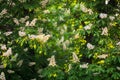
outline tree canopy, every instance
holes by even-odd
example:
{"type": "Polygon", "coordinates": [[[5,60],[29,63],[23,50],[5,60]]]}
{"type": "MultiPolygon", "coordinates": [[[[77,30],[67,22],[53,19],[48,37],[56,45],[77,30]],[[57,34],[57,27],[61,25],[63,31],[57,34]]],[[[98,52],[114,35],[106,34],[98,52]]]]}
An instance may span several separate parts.
{"type": "Polygon", "coordinates": [[[0,80],[105,80],[119,80],[120,78],[120,20],[120,0],[0,0],[0,58],[0,70],[1,74],[0,76],[0,80]]]}

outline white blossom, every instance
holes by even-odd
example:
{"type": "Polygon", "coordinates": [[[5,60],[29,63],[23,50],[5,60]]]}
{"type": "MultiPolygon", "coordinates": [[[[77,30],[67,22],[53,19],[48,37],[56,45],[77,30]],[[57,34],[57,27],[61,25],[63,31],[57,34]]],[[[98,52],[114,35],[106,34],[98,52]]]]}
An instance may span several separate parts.
{"type": "Polygon", "coordinates": [[[6,50],[7,48],[5,44],[2,44],[1,47],[2,50],[6,50]]]}
{"type": "Polygon", "coordinates": [[[35,78],[33,79],[29,79],[32,80],[38,80],[35,78]]]}
{"type": "Polygon", "coordinates": [[[75,52],[74,51],[72,57],[73,55],[73,61],[74,63],[79,62],[80,62],[78,57],[77,56],[75,52]]]}
{"type": "Polygon", "coordinates": [[[7,9],[3,9],[0,14],[1,16],[5,14],[7,14],[7,9]]]}
{"type": "Polygon", "coordinates": [[[55,56],[53,55],[52,54],[51,58],[46,59],[49,61],[49,66],[54,66],[52,67],[56,66],[55,56]]]}
{"type": "Polygon", "coordinates": [[[108,33],[108,28],[106,27],[104,28],[102,28],[102,32],[101,35],[106,35],[107,37],[108,33]]]}
{"type": "Polygon", "coordinates": [[[105,0],[105,4],[107,5],[108,4],[110,0],[105,0]]]}
{"type": "Polygon", "coordinates": [[[13,18],[13,22],[17,25],[19,25],[20,24],[17,18],[13,18]]]}
{"type": "Polygon", "coordinates": [[[26,33],[22,31],[19,31],[18,33],[20,37],[22,37],[26,35],[26,33]]]}
{"type": "Polygon", "coordinates": [[[74,38],[77,39],[80,37],[78,32],[77,34],[75,34],[74,38]]]}
{"type": "Polygon", "coordinates": [[[38,19],[34,18],[29,25],[31,26],[35,26],[35,24],[37,20],[38,19]]]}
{"type": "Polygon", "coordinates": [[[69,40],[67,40],[63,42],[63,50],[66,50],[70,43],[69,40]]]}
{"type": "Polygon", "coordinates": [[[0,79],[2,80],[6,80],[5,75],[5,73],[3,72],[1,72],[0,79]]]}
{"type": "Polygon", "coordinates": [[[8,32],[3,33],[7,36],[11,35],[13,32],[12,31],[8,31],[8,32]]]}
{"type": "Polygon", "coordinates": [[[116,66],[118,67],[116,67],[118,71],[119,70],[120,72],[120,67],[116,66]]]}
{"type": "Polygon", "coordinates": [[[14,73],[16,72],[12,70],[8,70],[6,71],[10,74],[14,73]]]}
{"type": "Polygon", "coordinates": [[[112,22],[115,18],[114,16],[109,16],[109,18],[112,22]]]}
{"type": "Polygon", "coordinates": [[[99,17],[102,19],[105,18],[107,18],[107,14],[103,13],[100,13],[99,17]]]}
{"type": "Polygon", "coordinates": [[[29,66],[32,66],[36,64],[35,62],[29,62],[29,66]]]}
{"type": "Polygon", "coordinates": [[[26,20],[29,19],[29,16],[25,16],[24,18],[20,18],[20,20],[18,20],[22,23],[25,23],[26,20]]]}
{"type": "Polygon", "coordinates": [[[16,4],[13,2],[10,4],[14,7],[16,4]]]}
{"type": "Polygon", "coordinates": [[[5,56],[10,57],[8,56],[12,55],[12,49],[10,48],[5,52],[4,51],[3,56],[5,56]]]}
{"type": "Polygon", "coordinates": [[[84,29],[86,30],[90,30],[92,26],[92,24],[89,24],[85,26],[84,29]]]}
{"type": "Polygon", "coordinates": [[[80,68],[88,68],[88,63],[80,65],[80,68]]]}
{"type": "Polygon", "coordinates": [[[70,13],[70,9],[65,9],[65,15],[69,15],[70,13]]]}
{"type": "Polygon", "coordinates": [[[46,3],[47,4],[49,0],[42,0],[41,3],[41,4],[43,8],[46,7],[46,3]]]}
{"type": "Polygon", "coordinates": [[[52,35],[48,35],[44,36],[43,43],[44,41],[44,43],[48,41],[48,40],[51,36],[52,35]]]}
{"type": "Polygon", "coordinates": [[[44,10],[44,12],[43,10],[44,14],[49,14],[51,12],[48,10],[44,10]]]}
{"type": "Polygon", "coordinates": [[[120,46],[120,42],[119,42],[115,44],[118,46],[120,46]]]}
{"type": "Polygon", "coordinates": [[[27,21],[25,25],[26,26],[35,26],[37,19],[35,17],[31,22],[27,21]]]}
{"type": "Polygon", "coordinates": [[[94,49],[95,46],[89,43],[87,43],[87,47],[89,50],[94,49]]]}
{"type": "Polygon", "coordinates": [[[38,34],[40,35],[36,35],[36,39],[41,40],[39,41],[44,41],[45,34],[38,34]]]}
{"type": "Polygon", "coordinates": [[[85,6],[84,4],[80,4],[80,8],[83,12],[87,13],[85,12],[88,12],[88,10],[85,6]]]}
{"type": "Polygon", "coordinates": [[[25,25],[25,26],[29,26],[30,22],[28,20],[25,25]]]}
{"type": "Polygon", "coordinates": [[[20,18],[19,22],[20,21],[22,23],[23,23],[27,20],[24,18],[20,18]]]}
{"type": "Polygon", "coordinates": [[[92,9],[88,9],[84,4],[80,4],[80,9],[84,12],[90,14],[90,15],[94,13],[93,12],[92,9]]]}
{"type": "Polygon", "coordinates": [[[68,66],[68,71],[71,70],[72,66],[70,63],[68,66]]]}
{"type": "Polygon", "coordinates": [[[116,18],[119,14],[117,13],[115,14],[116,18]]]}
{"type": "Polygon", "coordinates": [[[101,73],[95,72],[97,73],[93,73],[93,76],[99,75],[101,73]]]}
{"type": "Polygon", "coordinates": [[[93,13],[92,9],[89,9],[87,10],[90,15],[93,14],[93,13]]]}
{"type": "Polygon", "coordinates": [[[36,35],[31,34],[33,35],[28,34],[29,39],[36,39],[36,35]]]}
{"type": "Polygon", "coordinates": [[[100,59],[104,59],[109,56],[107,55],[109,54],[104,54],[96,56],[100,59]]]}
{"type": "Polygon", "coordinates": [[[26,0],[18,0],[22,3],[26,2],[26,0]]]}
{"type": "Polygon", "coordinates": [[[25,48],[24,51],[27,52],[28,50],[28,48],[25,48]]]}
{"type": "Polygon", "coordinates": [[[26,21],[28,18],[29,20],[29,16],[25,16],[26,21]]]}
{"type": "Polygon", "coordinates": [[[39,41],[44,43],[47,42],[47,41],[50,37],[51,35],[40,34],[38,35],[33,36],[33,38],[38,40],[39,41]]]}
{"type": "Polygon", "coordinates": [[[3,69],[4,67],[4,65],[0,65],[0,69],[3,69]]]}
{"type": "Polygon", "coordinates": [[[17,66],[21,67],[23,63],[23,60],[19,60],[17,64],[17,66]]]}

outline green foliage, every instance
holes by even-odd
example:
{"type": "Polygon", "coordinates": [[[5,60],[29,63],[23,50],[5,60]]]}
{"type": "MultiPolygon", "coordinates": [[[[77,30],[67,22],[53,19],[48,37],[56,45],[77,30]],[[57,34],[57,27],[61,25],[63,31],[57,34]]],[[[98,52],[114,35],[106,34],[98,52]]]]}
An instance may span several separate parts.
{"type": "MultiPolygon", "coordinates": [[[[4,72],[6,80],[105,80],[119,80],[120,78],[120,32],[120,8],[119,10],[120,0],[0,0],[0,46],[0,72],[3,72],[4,72]]],[[[4,80],[1,77],[3,74],[1,73],[0,80],[4,80]]]]}

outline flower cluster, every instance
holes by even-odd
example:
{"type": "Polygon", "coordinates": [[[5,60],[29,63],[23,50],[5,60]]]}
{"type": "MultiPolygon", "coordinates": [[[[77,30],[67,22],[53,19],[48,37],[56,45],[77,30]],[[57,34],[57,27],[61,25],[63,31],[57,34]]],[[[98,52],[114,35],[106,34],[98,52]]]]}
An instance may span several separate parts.
{"type": "Polygon", "coordinates": [[[4,67],[4,65],[0,65],[0,69],[3,69],[4,67]]]}
{"type": "Polygon", "coordinates": [[[120,67],[116,66],[118,67],[116,67],[118,71],[119,70],[120,72],[120,67]]]}
{"type": "Polygon", "coordinates": [[[4,51],[3,56],[10,57],[8,56],[12,55],[12,49],[10,48],[5,52],[4,51]]]}
{"type": "Polygon", "coordinates": [[[36,64],[36,62],[31,62],[30,61],[29,66],[32,66],[36,64]]]}
{"type": "Polygon", "coordinates": [[[23,60],[19,60],[17,64],[18,67],[21,67],[23,63],[23,60]]]}
{"type": "Polygon", "coordinates": [[[87,43],[87,48],[90,50],[94,49],[95,46],[89,43],[87,43]]]}
{"type": "Polygon", "coordinates": [[[42,0],[41,3],[41,4],[43,8],[46,7],[46,3],[47,4],[49,0],[42,0]]]}
{"type": "Polygon", "coordinates": [[[105,4],[107,5],[108,4],[110,0],[105,0],[105,4]]]}
{"type": "Polygon", "coordinates": [[[49,14],[51,12],[48,10],[44,10],[44,12],[43,10],[44,14],[49,14]]]}
{"type": "Polygon", "coordinates": [[[80,68],[88,68],[88,63],[80,65],[80,68]]]}
{"type": "Polygon", "coordinates": [[[107,37],[108,33],[108,29],[109,28],[105,27],[101,29],[103,30],[102,31],[101,35],[106,35],[107,37]]]}
{"type": "Polygon", "coordinates": [[[77,39],[81,36],[78,35],[80,34],[78,33],[74,35],[74,38],[77,39]]]}
{"type": "Polygon", "coordinates": [[[112,22],[115,18],[114,16],[109,16],[109,18],[112,22]]]}
{"type": "Polygon", "coordinates": [[[5,73],[3,72],[1,72],[0,79],[2,80],[6,80],[5,75],[5,73]]]}
{"type": "Polygon", "coordinates": [[[23,3],[27,1],[25,0],[19,0],[21,2],[19,3],[23,3]]]}
{"type": "Polygon", "coordinates": [[[54,66],[52,67],[56,66],[55,56],[53,55],[54,56],[50,56],[52,57],[47,59],[49,62],[49,66],[54,66]]]}
{"type": "Polygon", "coordinates": [[[13,32],[12,31],[8,31],[4,33],[7,37],[8,36],[12,34],[13,32]]]}
{"type": "Polygon", "coordinates": [[[2,44],[1,46],[1,50],[7,50],[7,48],[5,44],[2,44]]]}
{"type": "Polygon", "coordinates": [[[84,29],[86,30],[90,30],[92,26],[92,24],[89,24],[85,26],[84,29]]]}
{"type": "Polygon", "coordinates": [[[120,42],[117,42],[116,45],[119,46],[120,46],[120,42]]]}
{"type": "Polygon", "coordinates": [[[27,21],[25,26],[35,26],[35,24],[37,20],[35,17],[31,22],[27,21]]]}
{"type": "MultiPolygon", "coordinates": [[[[16,19],[18,18],[13,18],[13,22],[17,25],[19,25],[21,23],[28,23],[25,21],[29,19],[29,16],[25,16],[24,18],[16,19]]],[[[29,22],[29,21],[28,20],[28,22],[29,22]]]]}
{"type": "Polygon", "coordinates": [[[78,57],[77,57],[76,53],[73,52],[73,56],[72,54],[73,58],[73,62],[75,62],[73,63],[80,62],[78,57]]]}
{"type": "Polygon", "coordinates": [[[26,35],[26,33],[22,31],[19,31],[18,33],[20,37],[22,37],[26,35]]]}
{"type": "Polygon", "coordinates": [[[11,70],[7,70],[8,73],[11,74],[15,73],[15,71],[11,70]]]}
{"type": "Polygon", "coordinates": [[[7,5],[11,5],[13,7],[16,5],[13,1],[9,0],[7,1],[7,5]]]}
{"type": "Polygon", "coordinates": [[[62,43],[63,45],[63,50],[66,50],[70,43],[69,40],[67,40],[62,43]]]}
{"type": "Polygon", "coordinates": [[[80,4],[80,8],[83,12],[91,14],[93,14],[93,13],[92,9],[90,9],[86,8],[84,4],[80,4]]]}
{"type": "Polygon", "coordinates": [[[105,13],[100,13],[99,17],[102,19],[107,18],[107,14],[105,13]]]}
{"type": "Polygon", "coordinates": [[[7,14],[7,9],[3,9],[0,14],[0,17],[6,14],[7,14]]]}
{"type": "Polygon", "coordinates": [[[100,54],[102,55],[98,55],[99,60],[100,59],[104,59],[108,57],[108,54],[100,54]]]}
{"type": "Polygon", "coordinates": [[[38,35],[28,35],[29,39],[35,40],[33,39],[35,39],[39,41],[39,42],[43,42],[43,43],[47,42],[47,41],[50,37],[51,35],[40,34],[38,35]]]}

